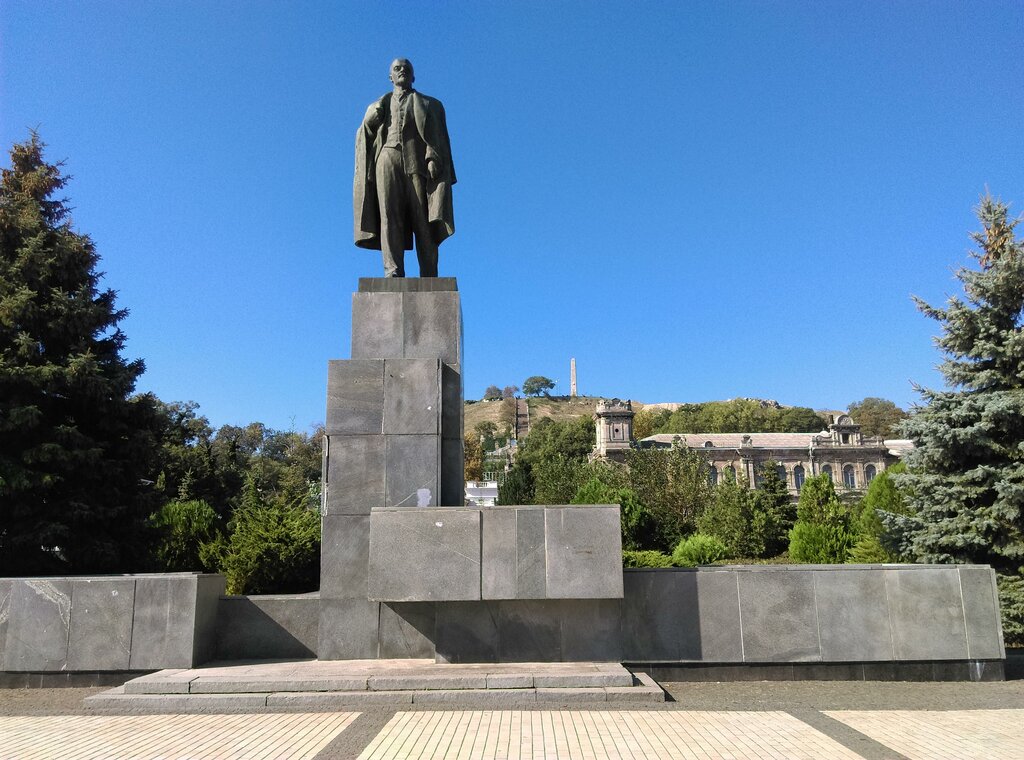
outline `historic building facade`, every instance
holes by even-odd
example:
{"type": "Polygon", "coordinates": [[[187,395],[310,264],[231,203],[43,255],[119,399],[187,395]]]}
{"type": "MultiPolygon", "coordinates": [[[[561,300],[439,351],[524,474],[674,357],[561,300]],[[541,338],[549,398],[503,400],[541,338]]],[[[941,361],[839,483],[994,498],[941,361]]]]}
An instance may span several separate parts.
{"type": "Polygon", "coordinates": [[[680,445],[702,450],[711,465],[710,478],[715,484],[731,473],[756,488],[765,464],[772,461],[792,494],[797,494],[806,478],[826,473],[841,490],[863,490],[876,475],[895,463],[913,444],[905,440],[887,440],[863,435],[859,426],[847,415],[841,415],[825,430],[815,433],[712,433],[658,434],[632,442],[632,407],[629,401],[616,400],[599,403],[595,415],[597,441],[592,457],[622,461],[629,446],[664,448],[680,445]]]}

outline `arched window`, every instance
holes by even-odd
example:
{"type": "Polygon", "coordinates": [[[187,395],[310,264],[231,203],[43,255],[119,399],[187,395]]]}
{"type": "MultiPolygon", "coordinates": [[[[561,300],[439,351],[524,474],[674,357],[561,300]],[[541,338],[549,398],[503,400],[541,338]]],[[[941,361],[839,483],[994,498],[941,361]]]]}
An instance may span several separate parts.
{"type": "Polygon", "coordinates": [[[867,483],[870,483],[875,477],[877,473],[875,466],[870,464],[865,467],[865,478],[867,483]]]}
{"type": "Polygon", "coordinates": [[[831,465],[822,465],[821,473],[827,475],[830,481],[833,481],[833,474],[831,465]]]}
{"type": "Polygon", "coordinates": [[[854,468],[852,465],[846,465],[843,469],[843,482],[846,487],[852,489],[856,488],[856,480],[854,468]]]}
{"type": "Polygon", "coordinates": [[[711,466],[709,472],[709,481],[710,485],[715,486],[718,484],[718,471],[716,466],[711,466]]]}
{"type": "Polygon", "coordinates": [[[793,471],[794,485],[797,490],[802,488],[805,478],[805,471],[802,465],[796,465],[793,471]]]}
{"type": "Polygon", "coordinates": [[[775,469],[776,469],[776,473],[783,483],[787,483],[787,473],[785,467],[782,465],[777,465],[775,469]]]}
{"type": "Polygon", "coordinates": [[[705,448],[713,448],[714,446],[713,442],[711,441],[707,441],[703,444],[705,448]]]}

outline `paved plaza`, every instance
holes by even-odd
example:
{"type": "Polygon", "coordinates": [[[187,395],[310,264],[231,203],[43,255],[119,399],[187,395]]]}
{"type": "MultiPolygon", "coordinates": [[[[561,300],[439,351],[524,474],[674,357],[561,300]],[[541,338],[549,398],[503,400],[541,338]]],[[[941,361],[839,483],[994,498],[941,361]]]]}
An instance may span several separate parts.
{"type": "Polygon", "coordinates": [[[612,708],[607,704],[538,705],[526,708],[491,709],[478,705],[359,705],[348,709],[215,712],[207,714],[148,714],[89,710],[83,699],[104,689],[0,689],[0,758],[82,760],[93,758],[189,758],[316,758],[320,760],[396,760],[400,758],[461,758],[485,760],[700,758],[866,758],[1024,759],[1024,681],[996,683],[773,682],[665,684],[670,702],[612,708]]]}

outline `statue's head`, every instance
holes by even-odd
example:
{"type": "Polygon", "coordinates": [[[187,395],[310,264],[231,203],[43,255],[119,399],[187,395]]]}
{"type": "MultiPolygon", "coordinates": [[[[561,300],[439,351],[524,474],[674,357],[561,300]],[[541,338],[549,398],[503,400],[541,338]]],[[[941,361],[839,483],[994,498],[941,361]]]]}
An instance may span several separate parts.
{"type": "Polygon", "coordinates": [[[390,80],[396,85],[405,88],[410,87],[415,80],[413,66],[409,60],[404,58],[396,58],[391,65],[389,75],[390,80]]]}

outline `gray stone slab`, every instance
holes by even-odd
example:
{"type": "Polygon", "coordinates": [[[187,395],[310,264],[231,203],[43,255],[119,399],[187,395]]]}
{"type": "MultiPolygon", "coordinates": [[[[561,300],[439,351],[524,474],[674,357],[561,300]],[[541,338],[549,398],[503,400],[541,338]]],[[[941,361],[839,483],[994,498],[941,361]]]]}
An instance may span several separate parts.
{"type": "Polygon", "coordinates": [[[131,670],[144,670],[166,668],[186,668],[194,665],[193,649],[195,636],[197,583],[196,576],[191,574],[168,574],[161,576],[146,576],[136,578],[135,604],[130,663],[131,670]]]}
{"type": "Polygon", "coordinates": [[[404,344],[401,356],[409,358],[437,358],[446,363],[462,366],[462,320],[460,300],[458,292],[407,292],[402,294],[403,304],[403,330],[404,344]]]}
{"type": "Polygon", "coordinates": [[[223,660],[264,659],[294,659],[316,657],[318,642],[319,614],[319,596],[238,596],[222,597],[218,602],[216,658],[223,660]]]}
{"type": "Polygon", "coordinates": [[[440,362],[436,359],[385,359],[384,364],[384,413],[383,432],[388,435],[402,435],[417,434],[438,436],[441,431],[441,377],[440,362]]]}
{"type": "Polygon", "coordinates": [[[842,571],[813,571],[822,659],[827,662],[882,661],[894,659],[894,654],[883,570],[850,570],[842,571]]]}
{"type": "Polygon", "coordinates": [[[780,571],[772,569],[765,571],[738,571],[739,594],[744,654],[744,662],[786,662],[821,661],[821,654],[816,621],[813,577],[810,571],[780,571]]]}
{"type": "Polygon", "coordinates": [[[537,702],[560,703],[599,702],[607,701],[607,693],[603,687],[585,687],[581,688],[536,688],[537,702]]]}
{"type": "Polygon", "coordinates": [[[217,642],[217,621],[219,610],[219,600],[226,592],[226,578],[220,574],[201,574],[196,577],[196,585],[195,619],[193,645],[193,664],[198,665],[213,659],[215,655],[217,642]]]}
{"type": "Polygon", "coordinates": [[[412,692],[414,704],[464,704],[471,706],[485,705],[490,707],[499,706],[511,706],[527,704],[532,704],[536,702],[536,692],[532,689],[514,689],[487,689],[471,690],[467,689],[422,691],[412,692]]]}
{"type": "Polygon", "coordinates": [[[383,430],[384,408],[384,359],[352,359],[348,360],[333,360],[328,362],[327,411],[325,428],[328,435],[351,434],[381,434],[383,430]]]}
{"type": "Polygon", "coordinates": [[[281,678],[277,679],[244,677],[228,678],[213,676],[199,676],[190,683],[189,693],[224,693],[251,693],[337,691],[362,691],[367,689],[367,677],[351,676],[337,676],[317,678],[281,678]]]}
{"type": "Polygon", "coordinates": [[[480,512],[474,509],[413,509],[373,510],[370,520],[370,559],[369,596],[374,600],[404,602],[480,600],[480,563],[481,541],[480,512]]]}
{"type": "Polygon", "coordinates": [[[22,580],[16,579],[12,582],[9,617],[4,658],[4,671],[60,671],[66,669],[67,662],[72,590],[71,581],[63,579],[22,580]]]}
{"type": "Polygon", "coordinates": [[[361,435],[357,436],[327,436],[327,472],[326,493],[324,504],[324,514],[369,514],[370,507],[385,504],[386,447],[384,435],[361,435]]]}
{"type": "Polygon", "coordinates": [[[0,578],[0,670],[4,670],[4,655],[9,617],[12,588],[12,579],[0,578]]]}
{"type": "Polygon", "coordinates": [[[530,689],[534,687],[534,678],[532,674],[526,673],[508,673],[504,674],[488,674],[486,678],[487,689],[530,689]]]}
{"type": "Polygon", "coordinates": [[[633,682],[631,674],[623,669],[620,673],[607,672],[590,672],[539,674],[535,674],[534,678],[536,687],[580,688],[599,687],[631,687],[633,682]]]}
{"type": "Polygon", "coordinates": [[[435,645],[438,662],[458,663],[479,662],[498,662],[498,606],[501,602],[455,602],[438,605],[435,627],[435,645]]]}
{"type": "Polygon", "coordinates": [[[385,437],[386,445],[386,477],[384,507],[425,507],[438,506],[440,479],[440,440],[438,436],[426,435],[390,435],[385,437]]]}
{"type": "Polygon", "coordinates": [[[422,278],[417,277],[389,278],[379,277],[381,278],[359,278],[358,285],[358,292],[425,292],[458,291],[456,277],[444,277],[422,278]]]}
{"type": "Polygon", "coordinates": [[[542,599],[548,597],[547,580],[545,509],[539,508],[515,508],[516,567],[515,586],[515,598],[524,599],[542,599]]]}
{"type": "Polygon", "coordinates": [[[486,674],[399,674],[397,675],[373,675],[368,680],[368,689],[373,690],[416,690],[439,689],[486,689],[486,674]]]}
{"type": "Polygon", "coordinates": [[[266,706],[267,694],[131,694],[117,693],[112,690],[86,698],[85,703],[91,708],[113,708],[119,710],[137,710],[143,712],[160,712],[190,714],[250,711],[262,711],[266,706]]]}
{"type": "Polygon", "coordinates": [[[463,506],[465,498],[464,455],[464,443],[462,438],[441,438],[441,506],[463,506]]]}
{"type": "Polygon", "coordinates": [[[481,593],[483,599],[513,599],[517,597],[517,544],[516,517],[519,510],[511,509],[489,509],[481,511],[482,543],[481,570],[481,593]]]}
{"type": "Polygon", "coordinates": [[[443,438],[462,441],[464,436],[463,418],[464,414],[464,395],[463,380],[460,366],[447,363],[441,363],[441,406],[442,410],[441,425],[441,433],[443,438]]]}
{"type": "Polygon", "coordinates": [[[286,692],[268,694],[267,706],[274,707],[328,708],[367,704],[413,704],[413,692],[383,691],[370,691],[329,692],[286,692]]]}
{"type": "Polygon", "coordinates": [[[622,633],[623,659],[630,662],[667,662],[703,659],[700,625],[701,610],[698,604],[697,571],[626,570],[624,574],[624,596],[622,604],[622,633]]]}
{"type": "Polygon", "coordinates": [[[322,519],[320,591],[321,598],[350,598],[367,600],[368,589],[370,515],[324,515],[322,519]]]}
{"type": "Polygon", "coordinates": [[[359,292],[352,295],[352,329],[351,358],[356,359],[378,359],[404,356],[403,319],[403,295],[399,293],[365,293],[359,292]]]}
{"type": "Polygon", "coordinates": [[[884,570],[890,610],[896,660],[922,660],[967,659],[967,641],[959,574],[955,565],[947,568],[905,568],[884,570]]]}
{"type": "Polygon", "coordinates": [[[161,671],[132,679],[124,683],[123,688],[124,693],[131,694],[173,694],[178,693],[185,694],[189,693],[190,682],[195,678],[191,669],[166,669],[161,671]]]}
{"type": "Polygon", "coordinates": [[[434,605],[427,603],[392,603],[381,605],[380,614],[379,649],[381,659],[400,659],[435,658],[435,652],[433,643],[435,615],[434,605]]]}
{"type": "Polygon", "coordinates": [[[622,632],[622,599],[587,599],[583,600],[558,600],[561,635],[561,653],[563,661],[620,661],[623,657],[622,632]]]}
{"type": "Polygon", "coordinates": [[[737,575],[736,571],[712,570],[700,570],[696,572],[698,594],[697,607],[699,614],[699,647],[700,659],[712,662],[743,662],[743,649],[737,575]]]}
{"type": "Polygon", "coordinates": [[[508,600],[497,603],[499,638],[498,659],[502,662],[549,662],[562,660],[560,615],[559,602],[543,600],[508,600]]]}
{"type": "Polygon", "coordinates": [[[102,670],[127,670],[129,666],[131,645],[135,588],[135,579],[77,579],[72,582],[71,612],[67,668],[73,671],[102,670]]]}
{"type": "Polygon", "coordinates": [[[967,630],[968,650],[970,659],[1005,659],[1005,651],[1002,633],[1000,612],[994,571],[987,567],[959,567],[959,572],[967,630]]]}
{"type": "Polygon", "coordinates": [[[633,686],[629,687],[605,687],[607,701],[623,703],[642,703],[665,702],[665,692],[659,687],[633,686]]]}
{"type": "Polygon", "coordinates": [[[623,585],[619,507],[615,505],[578,507],[558,506],[545,508],[546,598],[622,598],[623,585]]]}
{"type": "Polygon", "coordinates": [[[320,599],[320,611],[318,657],[322,660],[355,659],[376,659],[378,655],[379,604],[365,599],[320,599]]]}

